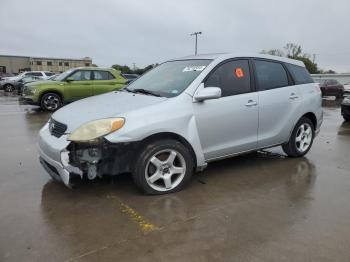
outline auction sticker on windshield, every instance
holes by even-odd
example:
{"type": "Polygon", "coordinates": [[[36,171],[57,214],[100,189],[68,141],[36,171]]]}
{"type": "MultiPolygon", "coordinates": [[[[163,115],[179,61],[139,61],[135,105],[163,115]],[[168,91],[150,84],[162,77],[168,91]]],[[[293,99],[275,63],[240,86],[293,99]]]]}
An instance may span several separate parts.
{"type": "Polygon", "coordinates": [[[202,71],[207,67],[205,66],[188,66],[184,68],[183,71],[184,72],[200,71],[202,71]]]}

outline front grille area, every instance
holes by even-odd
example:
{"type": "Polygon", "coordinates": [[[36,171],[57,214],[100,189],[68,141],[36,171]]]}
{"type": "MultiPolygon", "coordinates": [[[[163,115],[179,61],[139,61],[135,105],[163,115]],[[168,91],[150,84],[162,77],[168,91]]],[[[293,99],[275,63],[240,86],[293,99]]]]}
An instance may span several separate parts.
{"type": "Polygon", "coordinates": [[[50,121],[49,126],[49,130],[51,134],[52,135],[58,138],[62,136],[66,131],[68,126],[55,120],[51,118],[50,121]]]}

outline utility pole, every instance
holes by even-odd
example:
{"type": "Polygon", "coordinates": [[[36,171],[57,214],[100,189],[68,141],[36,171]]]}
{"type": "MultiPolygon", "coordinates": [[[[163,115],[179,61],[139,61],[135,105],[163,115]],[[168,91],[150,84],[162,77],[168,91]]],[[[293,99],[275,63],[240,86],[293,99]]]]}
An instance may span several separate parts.
{"type": "Polygon", "coordinates": [[[197,55],[197,42],[198,40],[197,39],[198,35],[202,34],[202,32],[195,32],[189,35],[194,36],[195,36],[195,55],[197,55]]]}
{"type": "Polygon", "coordinates": [[[317,54],[313,54],[313,65],[315,63],[316,55],[317,54]]]}

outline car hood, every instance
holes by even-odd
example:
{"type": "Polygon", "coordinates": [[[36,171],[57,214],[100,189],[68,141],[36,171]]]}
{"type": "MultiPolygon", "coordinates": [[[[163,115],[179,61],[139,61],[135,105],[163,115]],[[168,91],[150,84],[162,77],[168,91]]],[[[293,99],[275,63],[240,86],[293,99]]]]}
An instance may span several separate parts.
{"type": "Polygon", "coordinates": [[[11,81],[16,81],[20,79],[21,78],[14,76],[16,77],[3,77],[2,80],[11,81]]]}
{"type": "Polygon", "coordinates": [[[2,79],[0,82],[3,83],[12,83],[16,82],[17,79],[2,79]]]}
{"type": "Polygon", "coordinates": [[[73,131],[84,123],[99,119],[115,117],[123,117],[126,112],[132,111],[166,101],[168,98],[151,96],[152,95],[135,94],[122,91],[116,91],[80,100],[63,107],[54,113],[51,117],[57,121],[66,124],[68,128],[67,132],[73,131]]]}

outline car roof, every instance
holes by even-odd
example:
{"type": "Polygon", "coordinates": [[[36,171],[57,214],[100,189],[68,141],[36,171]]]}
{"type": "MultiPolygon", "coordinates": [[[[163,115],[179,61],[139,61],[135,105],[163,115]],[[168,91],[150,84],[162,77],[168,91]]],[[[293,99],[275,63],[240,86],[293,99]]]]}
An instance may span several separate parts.
{"type": "Polygon", "coordinates": [[[170,61],[181,60],[205,59],[215,60],[216,59],[224,60],[226,59],[244,57],[244,58],[248,57],[253,58],[260,58],[274,60],[300,66],[305,67],[304,63],[301,61],[284,57],[268,55],[267,54],[251,53],[214,53],[210,54],[203,54],[187,56],[175,59],[171,59],[170,61]]]}
{"type": "Polygon", "coordinates": [[[138,74],[128,73],[122,73],[122,75],[129,76],[140,76],[138,74]]]}
{"type": "Polygon", "coordinates": [[[105,70],[103,71],[109,70],[107,71],[112,70],[116,70],[112,68],[95,67],[78,67],[73,69],[86,70],[105,70]]]}

